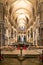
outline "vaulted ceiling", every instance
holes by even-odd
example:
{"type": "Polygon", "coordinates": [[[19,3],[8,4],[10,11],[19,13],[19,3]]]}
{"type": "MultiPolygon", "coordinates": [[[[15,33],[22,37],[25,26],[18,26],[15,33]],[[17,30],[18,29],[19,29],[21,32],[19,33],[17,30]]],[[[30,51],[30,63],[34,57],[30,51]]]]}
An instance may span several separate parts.
{"type": "MultiPolygon", "coordinates": [[[[15,26],[16,26],[17,31],[18,30],[22,30],[23,31],[27,29],[30,25],[30,24],[34,22],[34,17],[36,16],[37,10],[37,4],[39,0],[5,0],[0,0],[0,2],[4,3],[4,5],[6,5],[7,14],[8,16],[8,21],[9,19],[11,23],[15,26]]],[[[43,0],[41,0],[39,1],[43,1],[43,0]]]]}
{"type": "Polygon", "coordinates": [[[11,17],[11,19],[14,24],[14,20],[16,24],[17,22],[18,27],[17,28],[21,30],[26,30],[27,26],[25,25],[29,24],[30,20],[34,19],[33,18],[33,13],[32,9],[33,11],[33,7],[32,3],[28,2],[30,1],[24,0],[19,0],[15,1],[10,7],[10,9],[11,13],[10,11],[11,17]]]}

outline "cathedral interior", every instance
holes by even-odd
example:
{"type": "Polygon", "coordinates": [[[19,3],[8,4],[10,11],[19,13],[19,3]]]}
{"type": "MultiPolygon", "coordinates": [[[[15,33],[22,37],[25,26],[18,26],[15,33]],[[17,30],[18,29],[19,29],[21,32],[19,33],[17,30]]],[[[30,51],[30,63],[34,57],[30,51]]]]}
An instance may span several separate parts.
{"type": "Polygon", "coordinates": [[[7,64],[12,65],[18,65],[16,64],[21,65],[31,65],[33,62],[33,65],[37,65],[36,64],[38,65],[42,65],[42,63],[40,64],[40,60],[39,62],[40,58],[40,54],[42,57],[43,53],[43,0],[0,0],[0,48],[1,54],[0,58],[2,55],[2,60],[1,58],[2,62],[0,64],[3,65],[9,65],[7,64]]]}

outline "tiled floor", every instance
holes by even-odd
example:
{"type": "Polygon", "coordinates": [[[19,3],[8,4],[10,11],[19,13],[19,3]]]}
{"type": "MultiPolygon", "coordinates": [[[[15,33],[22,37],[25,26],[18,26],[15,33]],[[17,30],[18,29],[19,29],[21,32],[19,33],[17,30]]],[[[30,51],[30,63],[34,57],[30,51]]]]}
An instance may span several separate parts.
{"type": "Polygon", "coordinates": [[[31,64],[36,65],[43,65],[43,64],[40,60],[39,62],[39,59],[35,58],[30,58],[26,59],[22,62],[21,63],[18,59],[12,58],[4,58],[4,60],[0,62],[0,65],[33,65],[31,64]]]}

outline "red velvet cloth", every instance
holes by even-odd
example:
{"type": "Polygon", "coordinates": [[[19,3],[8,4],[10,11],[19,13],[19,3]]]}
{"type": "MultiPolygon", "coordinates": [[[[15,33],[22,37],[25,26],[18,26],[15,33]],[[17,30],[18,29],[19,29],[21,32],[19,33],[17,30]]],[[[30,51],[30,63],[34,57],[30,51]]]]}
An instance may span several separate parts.
{"type": "Polygon", "coordinates": [[[19,47],[18,45],[17,50],[20,50],[20,46],[19,47]]]}
{"type": "Polygon", "coordinates": [[[0,56],[0,60],[3,60],[3,56],[1,54],[0,56]]]}
{"type": "Polygon", "coordinates": [[[23,50],[26,50],[27,49],[26,46],[23,46],[23,50]]]}

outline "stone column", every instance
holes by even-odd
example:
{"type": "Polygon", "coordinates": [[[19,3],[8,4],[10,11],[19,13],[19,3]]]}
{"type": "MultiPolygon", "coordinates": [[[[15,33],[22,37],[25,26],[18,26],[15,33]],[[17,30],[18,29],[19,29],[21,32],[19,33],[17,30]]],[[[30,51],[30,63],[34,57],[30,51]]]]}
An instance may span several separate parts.
{"type": "Polygon", "coordinates": [[[5,45],[8,45],[9,43],[9,38],[8,29],[6,29],[6,34],[5,35],[7,39],[6,38],[7,42],[6,40],[5,45]]]}
{"type": "Polygon", "coordinates": [[[26,40],[28,43],[28,30],[26,33],[26,40]]]}
{"type": "Polygon", "coordinates": [[[38,41],[37,36],[38,38],[38,29],[36,29],[36,47],[38,45],[38,41]]]}
{"type": "Polygon", "coordinates": [[[34,30],[33,33],[33,44],[34,46],[34,41],[35,39],[34,34],[34,30]]]}
{"type": "Polygon", "coordinates": [[[16,43],[17,41],[17,30],[16,32],[16,43]]]}

